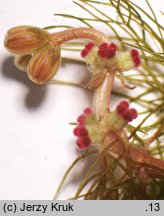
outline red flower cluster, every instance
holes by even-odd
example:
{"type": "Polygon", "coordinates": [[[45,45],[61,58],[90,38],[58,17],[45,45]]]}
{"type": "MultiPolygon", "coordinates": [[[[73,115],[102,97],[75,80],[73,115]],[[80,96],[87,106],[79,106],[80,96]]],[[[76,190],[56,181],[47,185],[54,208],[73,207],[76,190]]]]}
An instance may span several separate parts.
{"type": "Polygon", "coordinates": [[[138,114],[136,110],[137,109],[131,108],[129,108],[129,104],[128,102],[123,100],[123,102],[122,100],[116,108],[117,113],[122,117],[125,121],[130,122],[135,119],[137,118],[138,114]]]}
{"type": "Polygon", "coordinates": [[[77,120],[78,124],[76,128],[73,131],[74,135],[78,137],[77,142],[76,141],[77,146],[81,149],[85,149],[88,148],[91,143],[91,141],[88,135],[88,132],[85,126],[85,121],[87,116],[88,117],[91,113],[92,115],[92,110],[90,108],[86,108],[83,113],[83,114],[78,117],[77,120]]]}
{"type": "Polygon", "coordinates": [[[131,56],[134,63],[135,67],[139,67],[141,63],[141,59],[140,58],[139,53],[136,49],[132,49],[131,52],[131,56]]]}
{"type": "Polygon", "coordinates": [[[98,55],[102,57],[103,58],[110,58],[114,57],[117,50],[117,47],[115,43],[109,43],[111,44],[105,43],[103,43],[99,45],[98,55]]]}
{"type": "Polygon", "coordinates": [[[88,43],[85,47],[81,52],[81,55],[83,58],[86,57],[86,56],[94,46],[94,43],[88,43]]]}

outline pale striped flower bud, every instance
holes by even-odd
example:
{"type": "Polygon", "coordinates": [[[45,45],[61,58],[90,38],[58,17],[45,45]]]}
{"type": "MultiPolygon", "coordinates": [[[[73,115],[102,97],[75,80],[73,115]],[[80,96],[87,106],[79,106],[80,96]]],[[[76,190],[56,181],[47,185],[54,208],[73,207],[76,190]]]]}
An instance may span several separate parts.
{"type": "Polygon", "coordinates": [[[38,84],[42,84],[48,82],[56,73],[60,64],[61,59],[60,57],[61,47],[59,46],[54,46],[48,45],[50,46],[46,46],[35,53],[29,63],[27,69],[27,73],[30,79],[34,82],[38,84]]]}
{"type": "Polygon", "coordinates": [[[31,26],[18,26],[9,30],[5,36],[4,45],[11,53],[24,55],[25,54],[29,54],[33,52],[46,42],[47,36],[48,38],[49,33],[39,28],[31,26]]]}

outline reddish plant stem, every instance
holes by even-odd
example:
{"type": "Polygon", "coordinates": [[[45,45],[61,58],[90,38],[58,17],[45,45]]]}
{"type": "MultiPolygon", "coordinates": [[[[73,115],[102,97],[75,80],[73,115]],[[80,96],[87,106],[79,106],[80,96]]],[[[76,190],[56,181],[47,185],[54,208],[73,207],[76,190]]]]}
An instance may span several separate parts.
{"type": "Polygon", "coordinates": [[[101,86],[100,86],[95,90],[93,98],[93,112],[95,113],[97,120],[100,120],[105,114],[105,113],[109,112],[110,101],[111,91],[112,93],[112,88],[114,80],[115,75],[114,71],[113,73],[108,72],[106,76],[101,86]]]}
{"type": "Polygon", "coordinates": [[[111,151],[116,154],[120,156],[120,155],[124,156],[121,158],[125,160],[128,158],[132,161],[136,163],[140,164],[144,166],[144,164],[148,166],[151,166],[158,169],[156,170],[159,170],[160,169],[164,171],[164,160],[158,159],[153,157],[146,152],[142,149],[137,148],[131,145],[127,145],[128,143],[127,137],[124,131],[116,131],[112,130],[114,131],[109,132],[108,136],[105,141],[108,143],[105,143],[109,145],[109,142],[111,142],[115,140],[117,140],[113,146],[111,147],[111,151]],[[126,151],[124,150],[127,149],[126,151]]]}
{"type": "Polygon", "coordinates": [[[49,34],[50,41],[54,44],[53,45],[61,44],[68,41],[76,39],[88,39],[93,41],[99,44],[100,43],[105,42],[109,42],[109,38],[103,33],[97,30],[90,28],[73,28],[59,32],[49,34]]]}
{"type": "Polygon", "coordinates": [[[164,170],[164,160],[158,159],[151,156],[147,153],[140,149],[138,149],[132,146],[130,146],[130,156],[131,160],[138,163],[145,164],[155,167],[160,168],[158,169],[164,170]]]}

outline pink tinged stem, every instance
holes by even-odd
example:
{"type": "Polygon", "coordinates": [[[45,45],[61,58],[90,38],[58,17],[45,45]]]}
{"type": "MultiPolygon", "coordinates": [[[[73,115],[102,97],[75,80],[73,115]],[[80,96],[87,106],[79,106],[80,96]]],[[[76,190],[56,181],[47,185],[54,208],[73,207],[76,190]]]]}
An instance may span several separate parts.
{"type": "Polygon", "coordinates": [[[139,163],[148,164],[146,165],[151,165],[153,166],[161,169],[164,170],[164,160],[161,160],[153,157],[149,155],[145,152],[141,150],[131,146],[130,149],[130,158],[134,161],[139,163]]]}
{"type": "Polygon", "coordinates": [[[114,81],[115,73],[107,73],[107,74],[101,86],[100,86],[95,90],[93,98],[93,112],[95,113],[97,120],[100,120],[108,111],[109,113],[110,99],[112,89],[113,81],[114,81]]]}
{"type": "MultiPolygon", "coordinates": [[[[164,160],[161,160],[153,157],[147,153],[142,150],[132,146],[130,146],[129,153],[129,157],[132,161],[140,164],[144,164],[152,166],[158,168],[162,170],[164,170],[164,160]]],[[[123,154],[123,149],[124,143],[120,142],[116,142],[115,145],[112,146],[111,151],[119,156],[123,154]]],[[[107,138],[110,140],[112,140],[113,137],[112,136],[107,138]]],[[[124,158],[126,160],[127,153],[126,155],[125,153],[124,158]]]]}
{"type": "Polygon", "coordinates": [[[88,39],[96,42],[97,43],[105,42],[109,42],[109,38],[103,33],[97,30],[90,28],[70,28],[72,29],[65,30],[63,31],[50,34],[49,37],[52,43],[55,44],[61,44],[68,41],[76,39],[88,39]]]}
{"type": "Polygon", "coordinates": [[[110,150],[114,153],[120,156],[122,155],[123,157],[122,159],[126,160],[127,158],[127,156],[134,162],[141,164],[149,165],[155,167],[153,168],[162,169],[160,170],[164,171],[164,160],[158,159],[153,157],[141,149],[139,149],[133,146],[129,146],[129,148],[127,148],[126,144],[128,141],[126,136],[125,133],[120,131],[116,132],[117,131],[113,132],[111,131],[108,135],[104,141],[105,146],[108,145],[114,141],[116,142],[111,146],[110,150]]]}

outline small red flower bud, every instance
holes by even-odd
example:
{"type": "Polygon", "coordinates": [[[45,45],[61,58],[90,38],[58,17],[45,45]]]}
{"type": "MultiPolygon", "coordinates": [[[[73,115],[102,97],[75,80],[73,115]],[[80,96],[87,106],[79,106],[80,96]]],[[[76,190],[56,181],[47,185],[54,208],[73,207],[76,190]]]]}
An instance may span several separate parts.
{"type": "Polygon", "coordinates": [[[120,102],[120,105],[125,106],[123,107],[129,108],[129,103],[127,101],[123,100],[120,102]]]}
{"type": "Polygon", "coordinates": [[[108,44],[107,43],[103,43],[99,45],[98,55],[103,58],[106,57],[107,52],[106,54],[106,52],[108,48],[108,44]]]}
{"type": "Polygon", "coordinates": [[[111,58],[114,57],[117,50],[117,47],[115,43],[110,43],[107,50],[107,55],[106,56],[107,58],[111,58]]]}
{"type": "Polygon", "coordinates": [[[111,50],[115,53],[117,50],[117,45],[114,43],[110,43],[109,46],[110,50],[111,50]]]}
{"type": "Polygon", "coordinates": [[[102,50],[103,48],[103,50],[108,48],[108,44],[106,43],[101,43],[99,46],[99,50],[102,50]]]}
{"type": "Polygon", "coordinates": [[[139,58],[139,54],[138,50],[134,49],[132,49],[131,52],[131,56],[134,57],[138,56],[139,58]]]}
{"type": "Polygon", "coordinates": [[[122,115],[129,107],[129,103],[126,101],[124,100],[120,102],[118,106],[117,104],[116,110],[118,114],[122,115]]]}
{"type": "Polygon", "coordinates": [[[137,110],[133,108],[131,108],[130,110],[129,108],[129,113],[132,115],[133,119],[136,119],[138,116],[137,110]]]}
{"type": "Polygon", "coordinates": [[[85,137],[79,137],[76,143],[80,149],[84,150],[84,149],[88,148],[91,143],[91,141],[89,137],[87,136],[83,136],[85,137]]]}
{"type": "Polygon", "coordinates": [[[88,132],[86,128],[82,126],[83,127],[79,127],[78,136],[80,137],[89,135],[88,134],[88,132]]]}
{"type": "Polygon", "coordinates": [[[85,47],[81,52],[81,57],[85,58],[89,52],[94,46],[94,43],[88,43],[85,47]]]}
{"type": "Polygon", "coordinates": [[[91,114],[92,114],[92,112],[91,108],[88,108],[84,109],[84,115],[87,116],[91,114]]]}
{"type": "Polygon", "coordinates": [[[76,126],[78,127],[74,128],[73,132],[75,136],[82,137],[83,136],[87,136],[88,134],[88,133],[87,129],[83,126],[76,126]]]}
{"type": "Polygon", "coordinates": [[[134,119],[133,118],[129,113],[130,112],[125,112],[123,116],[121,117],[123,117],[125,121],[130,122],[134,119]]]}
{"type": "Polygon", "coordinates": [[[117,47],[114,43],[110,43],[109,46],[107,43],[103,43],[99,45],[98,55],[102,57],[102,58],[106,57],[104,58],[110,58],[114,57],[117,49],[117,47]]]}
{"type": "Polygon", "coordinates": [[[125,121],[130,122],[136,118],[137,118],[138,115],[136,109],[132,108],[130,109],[129,109],[124,113],[122,117],[125,119],[123,120],[127,120],[125,121]]]}
{"type": "Polygon", "coordinates": [[[133,58],[133,61],[136,68],[140,66],[141,64],[141,60],[139,56],[137,56],[133,58]]]}
{"type": "Polygon", "coordinates": [[[79,136],[79,133],[80,127],[78,126],[74,128],[73,132],[75,136],[79,136]]]}
{"type": "Polygon", "coordinates": [[[111,58],[115,56],[115,52],[113,52],[112,49],[111,51],[109,47],[106,51],[106,58],[111,58]]]}
{"type": "Polygon", "coordinates": [[[94,47],[94,43],[88,43],[85,47],[85,49],[90,50],[94,47]]]}
{"type": "Polygon", "coordinates": [[[92,113],[92,110],[89,108],[85,108],[83,112],[84,114],[81,115],[77,118],[78,124],[74,129],[73,131],[74,135],[78,137],[76,144],[77,144],[80,149],[85,149],[91,144],[91,140],[89,136],[89,133],[86,127],[85,126],[85,121],[88,116],[92,113]]]}
{"type": "Polygon", "coordinates": [[[88,50],[87,49],[83,49],[81,52],[81,57],[84,58],[85,58],[88,53],[88,50]]]}
{"type": "Polygon", "coordinates": [[[141,63],[141,59],[140,58],[139,53],[136,49],[132,49],[131,52],[131,56],[134,63],[135,68],[136,67],[139,67],[141,63]]]}
{"type": "Polygon", "coordinates": [[[101,49],[99,50],[98,51],[98,55],[103,58],[106,57],[106,50],[101,49]]]}
{"type": "Polygon", "coordinates": [[[83,125],[85,121],[85,116],[83,114],[81,115],[77,118],[77,121],[78,123],[83,125]]]}

